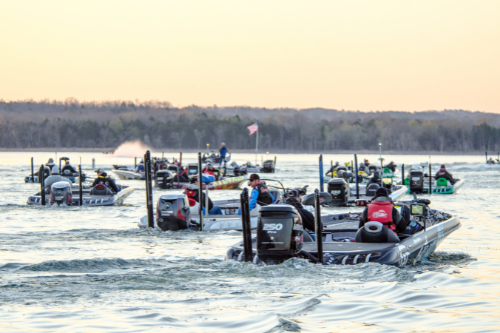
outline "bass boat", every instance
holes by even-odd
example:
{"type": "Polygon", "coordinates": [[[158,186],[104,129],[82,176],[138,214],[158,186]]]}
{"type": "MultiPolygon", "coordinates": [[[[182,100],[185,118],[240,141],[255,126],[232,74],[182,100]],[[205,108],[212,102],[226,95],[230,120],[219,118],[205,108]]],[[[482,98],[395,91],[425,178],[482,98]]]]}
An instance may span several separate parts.
{"type": "MultiPolygon", "coordinates": [[[[431,255],[445,238],[461,226],[458,216],[429,208],[430,201],[425,199],[414,199],[416,200],[396,203],[396,207],[402,211],[403,218],[407,220],[408,226],[404,233],[397,234],[378,222],[368,222],[362,228],[358,228],[360,213],[345,213],[322,216],[319,224],[321,232],[313,233],[303,229],[300,217],[294,207],[287,205],[279,205],[263,207],[260,212],[258,219],[257,236],[252,239],[248,236],[248,256],[244,255],[245,242],[238,242],[227,251],[226,260],[251,261],[262,265],[279,264],[291,258],[302,258],[312,262],[327,265],[333,264],[350,265],[370,262],[389,265],[394,265],[399,267],[424,261],[431,255]],[[314,240],[321,237],[320,243],[314,240]]],[[[311,200],[311,196],[304,199],[311,200]]]]}

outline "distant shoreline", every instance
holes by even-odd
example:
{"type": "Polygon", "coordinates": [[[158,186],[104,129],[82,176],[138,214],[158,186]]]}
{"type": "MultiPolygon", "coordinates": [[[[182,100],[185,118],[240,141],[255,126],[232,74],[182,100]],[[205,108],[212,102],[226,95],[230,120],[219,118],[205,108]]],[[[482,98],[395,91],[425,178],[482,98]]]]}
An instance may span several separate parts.
{"type": "MultiPolygon", "coordinates": [[[[77,152],[100,153],[109,152],[115,150],[112,148],[75,148],[62,147],[58,148],[19,148],[15,149],[11,148],[0,148],[0,152],[77,152]]],[[[379,150],[368,150],[352,151],[348,150],[334,151],[296,151],[292,152],[278,149],[269,151],[269,155],[276,154],[312,154],[316,155],[321,154],[329,155],[340,154],[379,154],[379,150]]],[[[419,151],[415,152],[401,151],[383,151],[382,155],[430,155],[434,156],[439,155],[465,155],[469,156],[476,155],[484,155],[485,151],[465,152],[448,151],[443,152],[435,151],[419,151]]],[[[240,154],[255,154],[255,149],[230,149],[231,153],[240,154]]],[[[179,151],[169,148],[163,149],[151,149],[155,153],[159,153],[163,152],[171,154],[172,153],[179,153],[179,151]]],[[[183,149],[182,153],[196,153],[200,151],[197,149],[183,149]]],[[[496,158],[498,152],[492,152],[487,155],[496,158]]],[[[264,155],[267,151],[264,149],[259,151],[259,155],[264,155]]],[[[201,153],[206,153],[206,150],[201,150],[201,153]]],[[[213,152],[218,153],[218,151],[213,152]]]]}

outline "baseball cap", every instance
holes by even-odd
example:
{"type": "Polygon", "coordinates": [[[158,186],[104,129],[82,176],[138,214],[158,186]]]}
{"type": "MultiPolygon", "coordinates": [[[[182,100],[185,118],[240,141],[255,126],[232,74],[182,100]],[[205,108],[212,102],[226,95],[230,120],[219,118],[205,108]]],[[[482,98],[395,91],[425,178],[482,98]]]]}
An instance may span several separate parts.
{"type": "Polygon", "coordinates": [[[258,174],[251,174],[249,178],[249,181],[258,180],[260,180],[260,178],[258,174]]]}

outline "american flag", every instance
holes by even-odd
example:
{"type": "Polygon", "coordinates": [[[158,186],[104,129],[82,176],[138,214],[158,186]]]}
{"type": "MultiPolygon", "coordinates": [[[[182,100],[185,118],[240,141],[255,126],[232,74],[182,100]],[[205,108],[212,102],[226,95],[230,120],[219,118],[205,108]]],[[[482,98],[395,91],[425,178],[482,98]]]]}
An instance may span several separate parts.
{"type": "Polygon", "coordinates": [[[258,122],[255,123],[247,127],[250,132],[249,136],[250,135],[252,135],[258,131],[258,122]]]}

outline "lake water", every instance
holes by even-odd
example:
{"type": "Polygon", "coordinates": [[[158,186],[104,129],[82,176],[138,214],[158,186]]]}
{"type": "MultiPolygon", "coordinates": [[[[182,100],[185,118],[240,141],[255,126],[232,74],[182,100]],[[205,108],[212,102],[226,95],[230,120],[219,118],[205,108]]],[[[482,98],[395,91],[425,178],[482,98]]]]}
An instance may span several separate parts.
{"type": "MultiPolygon", "coordinates": [[[[139,217],[146,214],[144,181],[125,181],[136,189],[123,206],[90,208],[68,207],[32,207],[26,205],[28,196],[38,191],[39,184],[24,184],[24,177],[30,173],[29,159],[33,155],[38,166],[56,155],[48,153],[5,153],[0,153],[1,186],[0,207],[0,332],[279,332],[495,332],[500,331],[500,206],[500,166],[485,166],[483,156],[432,156],[435,172],[441,163],[445,163],[454,176],[465,180],[465,184],[456,195],[431,195],[431,207],[459,215],[463,226],[447,238],[428,262],[403,268],[384,266],[372,263],[353,266],[319,266],[300,260],[292,260],[277,266],[259,267],[249,263],[224,262],[227,247],[241,240],[240,232],[164,232],[137,228],[139,217]]],[[[280,179],[289,188],[308,184],[311,191],[318,186],[318,155],[277,155],[277,173],[265,177],[280,179]]],[[[92,177],[91,158],[96,158],[96,166],[111,170],[112,163],[133,165],[133,158],[107,156],[100,153],[64,153],[57,156],[69,156],[75,166],[81,155],[84,169],[92,177]]],[[[428,156],[392,155],[385,159],[408,164],[428,161],[428,156]]],[[[210,193],[212,198],[238,198],[240,191],[215,191],[210,193]]],[[[351,161],[352,155],[325,155],[325,168],[333,161],[351,161]]],[[[234,156],[238,162],[255,161],[254,155],[234,156]]],[[[195,154],[185,154],[184,162],[195,161],[195,154]]],[[[374,163],[379,156],[363,154],[360,159],[367,157],[374,163]]],[[[330,209],[334,211],[360,210],[355,207],[330,209]]],[[[154,198],[165,192],[154,190],[154,198]]]]}

